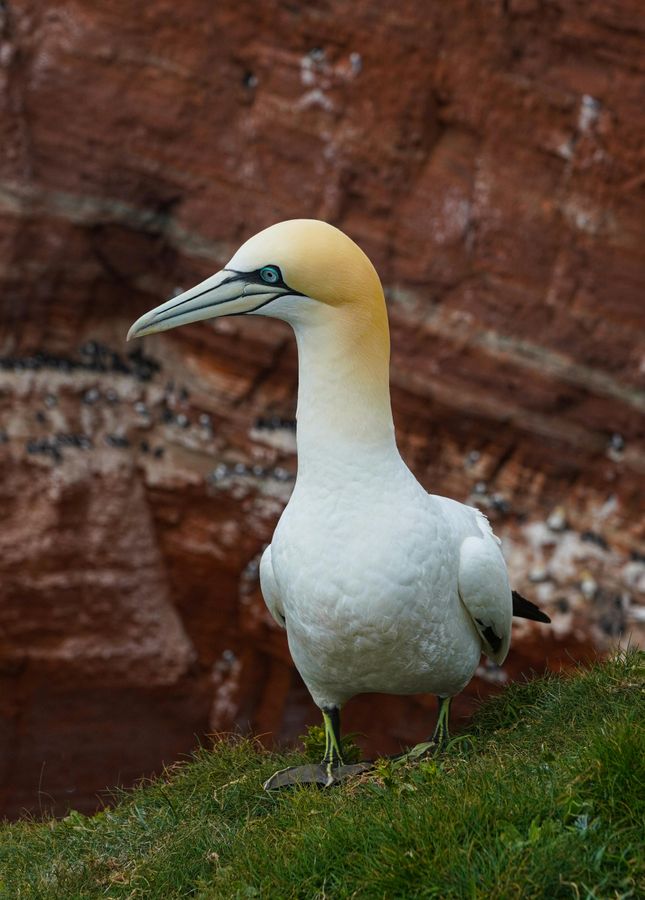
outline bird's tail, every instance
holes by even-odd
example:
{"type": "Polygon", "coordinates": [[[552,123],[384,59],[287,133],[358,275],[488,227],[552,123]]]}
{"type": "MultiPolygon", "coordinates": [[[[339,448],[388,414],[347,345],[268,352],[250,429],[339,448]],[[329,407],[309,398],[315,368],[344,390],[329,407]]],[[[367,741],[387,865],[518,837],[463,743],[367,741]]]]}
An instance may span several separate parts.
{"type": "Polygon", "coordinates": [[[518,592],[512,590],[512,616],[550,624],[551,620],[548,615],[541,611],[538,606],[522,597],[518,592]]]}

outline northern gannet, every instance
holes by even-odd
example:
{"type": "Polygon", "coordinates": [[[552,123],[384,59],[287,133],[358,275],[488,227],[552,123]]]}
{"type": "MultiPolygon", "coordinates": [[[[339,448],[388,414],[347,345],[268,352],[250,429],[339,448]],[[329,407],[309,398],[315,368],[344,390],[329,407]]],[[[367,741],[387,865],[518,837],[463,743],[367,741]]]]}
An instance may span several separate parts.
{"type": "Polygon", "coordinates": [[[291,656],[325,721],[326,751],[320,766],[295,767],[275,774],[266,784],[267,789],[307,781],[329,785],[362,768],[343,764],[340,734],[340,709],[354,695],[369,692],[404,694],[431,692],[439,697],[439,715],[431,745],[442,745],[448,737],[449,700],[470,682],[483,653],[500,665],[509,650],[512,614],[549,621],[534,605],[512,592],[500,545],[483,513],[454,500],[427,493],[403,461],[397,448],[390,402],[389,377],[390,338],[384,294],[377,272],[364,252],[344,233],[325,222],[305,219],[280,222],[248,239],[221,271],[142,316],[130,328],[128,340],[208,318],[243,314],[268,316],[286,321],[295,331],[299,360],[297,423],[298,472],[293,492],[260,562],[260,582],[266,605],[276,622],[286,629],[291,656]]]}

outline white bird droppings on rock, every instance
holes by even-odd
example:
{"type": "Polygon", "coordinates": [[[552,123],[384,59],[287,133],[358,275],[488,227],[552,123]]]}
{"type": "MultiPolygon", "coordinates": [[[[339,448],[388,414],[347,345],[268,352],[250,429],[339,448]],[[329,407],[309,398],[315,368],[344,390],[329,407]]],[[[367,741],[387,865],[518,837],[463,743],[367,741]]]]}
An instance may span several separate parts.
{"type": "Polygon", "coordinates": [[[561,532],[567,529],[567,521],[565,511],[562,506],[557,506],[550,514],[547,519],[547,525],[550,530],[554,532],[561,532]]]}
{"type": "Polygon", "coordinates": [[[530,582],[537,584],[546,581],[549,577],[547,570],[544,568],[533,568],[529,573],[528,577],[530,582]]]}
{"type": "Polygon", "coordinates": [[[578,117],[578,130],[582,133],[588,132],[593,124],[597,121],[600,111],[601,105],[598,100],[589,95],[583,95],[580,106],[578,117]]]}

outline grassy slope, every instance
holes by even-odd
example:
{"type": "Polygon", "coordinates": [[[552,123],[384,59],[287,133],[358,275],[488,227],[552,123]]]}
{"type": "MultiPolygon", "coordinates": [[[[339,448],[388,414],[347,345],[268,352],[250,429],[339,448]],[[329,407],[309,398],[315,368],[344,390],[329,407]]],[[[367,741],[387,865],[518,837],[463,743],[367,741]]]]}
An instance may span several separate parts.
{"type": "Polygon", "coordinates": [[[303,755],[271,756],[244,742],[200,752],[193,762],[172,769],[165,778],[123,796],[113,808],[90,818],[73,813],[61,822],[26,822],[0,827],[0,898],[174,897],[366,897],[596,898],[645,896],[645,715],[645,655],[633,653],[568,677],[552,677],[514,686],[483,707],[466,740],[456,741],[441,759],[396,769],[389,763],[381,764],[378,777],[327,791],[309,788],[267,796],[260,783],[276,768],[302,761],[303,755]]]}

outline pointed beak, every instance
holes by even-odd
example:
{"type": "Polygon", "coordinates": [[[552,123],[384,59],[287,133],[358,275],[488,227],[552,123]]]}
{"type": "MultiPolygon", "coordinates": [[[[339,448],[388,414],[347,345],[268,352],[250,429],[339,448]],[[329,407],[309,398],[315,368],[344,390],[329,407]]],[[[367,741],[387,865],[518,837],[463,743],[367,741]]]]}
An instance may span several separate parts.
{"type": "Polygon", "coordinates": [[[168,330],[184,324],[192,323],[211,318],[241,314],[254,311],[284,293],[281,287],[255,283],[248,280],[248,273],[241,273],[225,269],[208,278],[201,283],[144,314],[131,327],[127,336],[127,340],[168,330]]]}

